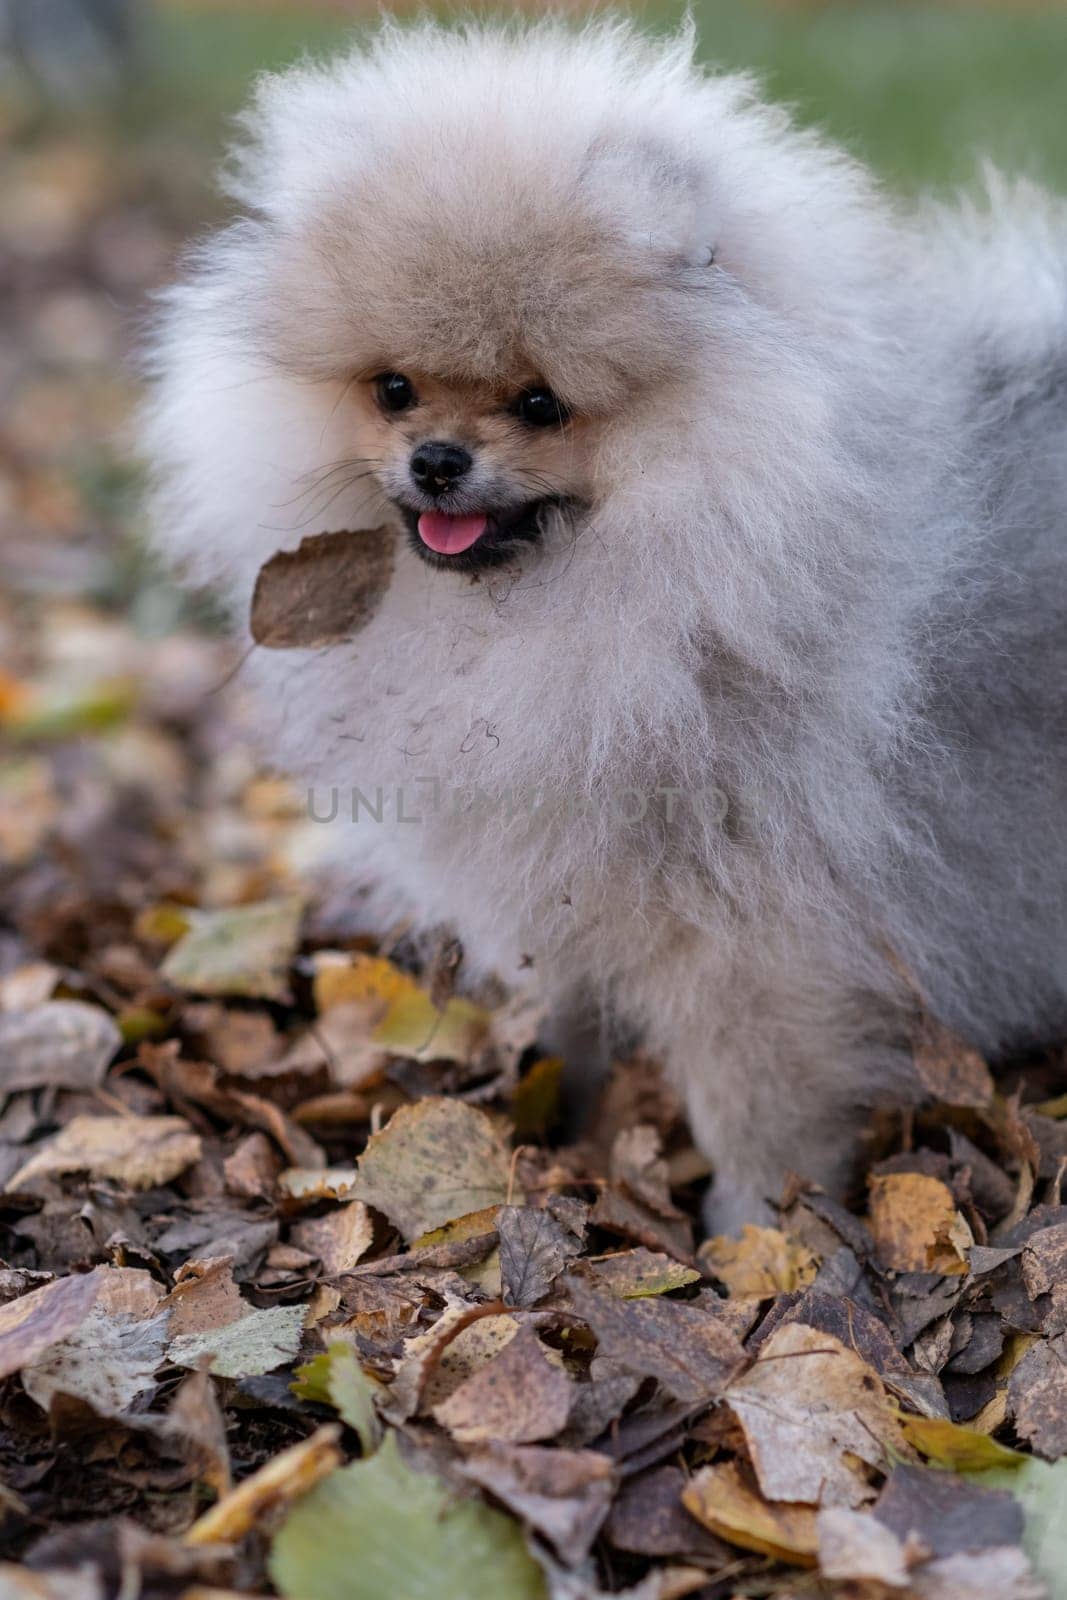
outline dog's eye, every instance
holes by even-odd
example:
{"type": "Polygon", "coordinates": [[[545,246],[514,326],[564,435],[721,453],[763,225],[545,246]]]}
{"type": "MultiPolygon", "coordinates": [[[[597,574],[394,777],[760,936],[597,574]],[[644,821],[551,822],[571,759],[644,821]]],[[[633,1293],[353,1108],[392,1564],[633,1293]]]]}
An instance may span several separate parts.
{"type": "Polygon", "coordinates": [[[568,420],[569,412],[564,402],[547,387],[539,387],[524,391],[519,395],[514,405],[515,414],[526,424],[537,427],[558,426],[568,420]]]}
{"type": "Polygon", "coordinates": [[[410,380],[401,373],[384,373],[375,380],[378,399],[383,409],[390,412],[400,412],[410,408],[416,402],[416,393],[410,380]]]}

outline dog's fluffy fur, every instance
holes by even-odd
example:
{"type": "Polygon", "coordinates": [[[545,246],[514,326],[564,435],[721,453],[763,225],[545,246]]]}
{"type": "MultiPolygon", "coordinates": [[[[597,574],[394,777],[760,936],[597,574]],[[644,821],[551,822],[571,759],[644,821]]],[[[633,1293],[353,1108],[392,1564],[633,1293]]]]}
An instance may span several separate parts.
{"type": "MultiPolygon", "coordinates": [[[[503,567],[479,575],[435,570],[403,541],[385,602],[349,646],[253,654],[266,750],[312,785],[397,793],[422,822],[338,827],[355,877],[371,872],[384,910],[456,926],[473,970],[538,981],[557,1016],[597,1003],[643,1034],[683,1087],[696,1136],[713,1160],[716,1226],[759,1216],[791,1168],[839,1188],[871,1104],[911,1093],[909,969],[937,1015],[991,1053],[1062,1034],[1067,1020],[1067,558],[1067,220],[1037,189],[990,180],[980,203],[898,209],[855,162],[759,100],[748,80],[700,73],[688,37],[663,44],[601,21],[578,33],[560,26],[383,29],[365,51],[262,81],[228,175],[243,218],[205,243],[162,311],[146,440],[158,474],[153,518],[161,547],[244,616],[258,567],[311,532],[382,524],[396,489],[396,451],[354,461],[368,420],[365,380],[382,370],[418,373],[471,402],[537,381],[551,385],[573,410],[566,449],[537,470],[581,492],[503,567]],[[421,805],[429,776],[443,787],[438,810],[421,805]],[[484,802],[459,813],[447,797],[477,791],[484,802]],[[504,798],[540,794],[535,813],[504,798]]],[[[494,471],[521,474],[522,443],[504,443],[494,471]]]]}

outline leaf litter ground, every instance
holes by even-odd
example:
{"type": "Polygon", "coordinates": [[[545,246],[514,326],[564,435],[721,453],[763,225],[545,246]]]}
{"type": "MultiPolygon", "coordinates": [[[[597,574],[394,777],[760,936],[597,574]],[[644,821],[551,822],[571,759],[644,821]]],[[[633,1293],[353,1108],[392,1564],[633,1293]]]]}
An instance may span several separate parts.
{"type": "Polygon", "coordinates": [[[8,164],[0,238],[11,335],[0,354],[6,518],[0,589],[0,1596],[14,1600],[214,1600],[274,1592],[300,1600],[573,1600],[751,1596],[1024,1600],[1067,1593],[1067,1205],[1067,1073],[1059,1056],[1000,1077],[927,1018],[915,1040],[925,1108],[871,1129],[866,1178],[846,1209],[796,1177],[775,1227],[703,1240],[697,1219],[707,1173],[652,1062],[619,1064],[589,1140],[558,1142],[559,1064],[537,1052],[538,1016],[505,994],[465,992],[460,951],[446,936],[417,943],[403,927],[371,943],[352,911],[312,887],[321,834],[283,783],[256,773],[241,741],[250,714],[227,648],[188,618],[135,552],[124,482],[108,445],[131,400],[119,361],[126,315],[166,269],[183,218],[181,173],[91,141],[51,137],[20,148],[8,164]]]}

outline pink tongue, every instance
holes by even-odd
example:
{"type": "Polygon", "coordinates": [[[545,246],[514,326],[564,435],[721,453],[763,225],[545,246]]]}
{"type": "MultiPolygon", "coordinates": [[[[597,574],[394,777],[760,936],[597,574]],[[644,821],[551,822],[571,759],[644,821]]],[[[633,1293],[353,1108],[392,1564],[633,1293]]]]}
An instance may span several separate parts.
{"type": "Polygon", "coordinates": [[[456,516],[441,512],[424,512],[419,516],[418,531],[424,543],[434,552],[444,555],[454,555],[465,551],[475,544],[485,531],[488,519],[486,515],[456,516]]]}

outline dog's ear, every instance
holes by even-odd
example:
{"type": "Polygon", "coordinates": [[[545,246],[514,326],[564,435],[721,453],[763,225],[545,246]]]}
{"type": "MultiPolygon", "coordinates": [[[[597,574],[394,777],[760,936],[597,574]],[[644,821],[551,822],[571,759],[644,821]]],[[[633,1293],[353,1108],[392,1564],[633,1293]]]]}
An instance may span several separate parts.
{"type": "Polygon", "coordinates": [[[653,254],[669,267],[708,267],[716,259],[715,224],[707,171],[695,157],[649,135],[634,136],[623,133],[618,138],[601,137],[591,144],[581,170],[581,184],[587,204],[590,200],[612,226],[637,252],[653,254]]]}

